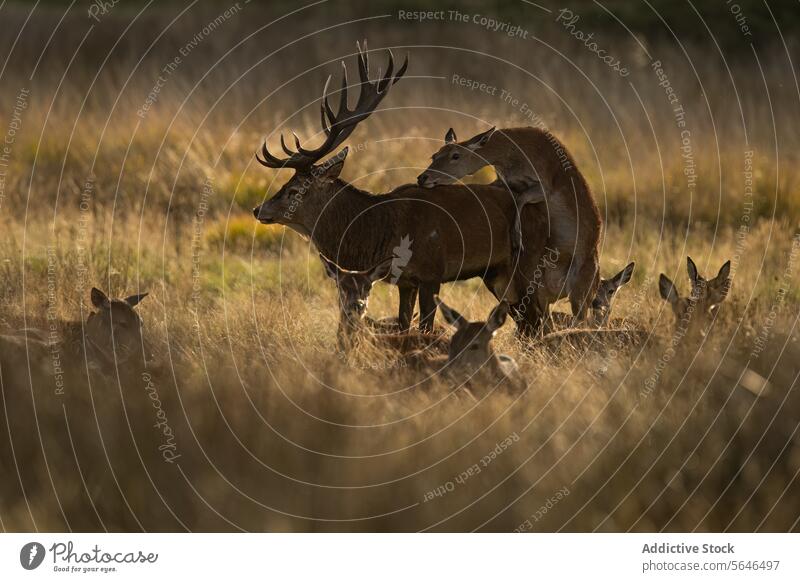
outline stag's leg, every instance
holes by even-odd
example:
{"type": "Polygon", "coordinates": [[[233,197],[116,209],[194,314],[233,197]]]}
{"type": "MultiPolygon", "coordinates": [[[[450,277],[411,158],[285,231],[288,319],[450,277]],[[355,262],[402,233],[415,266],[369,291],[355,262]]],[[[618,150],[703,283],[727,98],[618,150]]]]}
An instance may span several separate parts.
{"type": "Polygon", "coordinates": [[[436,283],[424,283],[420,285],[419,292],[420,318],[420,330],[425,333],[431,333],[433,329],[437,306],[434,300],[434,296],[440,292],[440,283],[436,283]]]}
{"type": "Polygon", "coordinates": [[[409,330],[413,313],[414,306],[416,302],[418,290],[417,286],[406,284],[404,285],[398,285],[400,299],[399,304],[398,320],[400,331],[405,332],[409,330]]]}

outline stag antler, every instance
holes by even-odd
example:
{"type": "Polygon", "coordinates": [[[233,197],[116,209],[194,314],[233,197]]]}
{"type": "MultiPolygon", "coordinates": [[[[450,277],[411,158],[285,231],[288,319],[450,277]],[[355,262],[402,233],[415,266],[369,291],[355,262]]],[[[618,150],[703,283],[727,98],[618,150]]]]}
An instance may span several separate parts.
{"type": "Polygon", "coordinates": [[[401,78],[407,69],[408,57],[393,77],[394,64],[392,52],[388,49],[389,57],[385,75],[374,82],[370,81],[367,44],[365,39],[363,47],[357,42],[358,56],[358,67],[360,78],[360,93],[354,110],[348,109],[348,91],[347,70],[343,60],[342,84],[338,112],[334,113],[328,101],[328,92],[331,76],[327,79],[324,87],[321,106],[321,124],[326,137],[325,142],[318,148],[311,150],[303,148],[297,135],[293,133],[296,151],[293,151],[286,145],[282,133],[280,137],[281,148],[290,157],[283,159],[278,158],[270,153],[265,140],[260,151],[263,157],[255,156],[262,165],[271,168],[291,168],[298,169],[307,168],[328,154],[345,140],[360,122],[371,114],[388,92],[389,88],[401,78]]]}

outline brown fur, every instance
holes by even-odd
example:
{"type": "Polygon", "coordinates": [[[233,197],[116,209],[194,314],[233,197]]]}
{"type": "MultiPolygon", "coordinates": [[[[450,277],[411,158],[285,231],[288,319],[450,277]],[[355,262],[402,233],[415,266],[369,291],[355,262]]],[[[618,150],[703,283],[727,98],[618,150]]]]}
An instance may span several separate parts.
{"type": "MultiPolygon", "coordinates": [[[[518,194],[521,207],[540,198],[537,191],[543,194],[550,227],[548,245],[559,252],[558,267],[550,272],[536,294],[540,307],[546,314],[550,304],[564,297],[569,297],[573,313],[580,320],[584,319],[599,285],[599,271],[598,248],[602,226],[600,214],[589,186],[566,147],[552,134],[539,128],[525,127],[486,132],[463,142],[448,143],[436,153],[430,166],[420,177],[420,184],[447,183],[470,174],[488,165],[494,166],[501,183],[505,183],[518,194]],[[458,160],[451,159],[457,153],[458,160]]],[[[520,263],[524,274],[530,279],[540,259],[529,252],[520,263]]],[[[447,133],[454,140],[455,134],[447,133]]]]}

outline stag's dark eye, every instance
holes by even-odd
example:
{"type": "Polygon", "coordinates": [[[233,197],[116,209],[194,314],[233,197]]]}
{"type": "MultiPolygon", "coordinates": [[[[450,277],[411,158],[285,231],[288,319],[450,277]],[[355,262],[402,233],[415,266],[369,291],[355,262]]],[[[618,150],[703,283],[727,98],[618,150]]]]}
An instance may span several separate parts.
{"type": "Polygon", "coordinates": [[[479,346],[477,344],[473,344],[469,346],[470,351],[471,350],[475,350],[479,349],[479,346]]]}
{"type": "Polygon", "coordinates": [[[460,154],[458,152],[454,152],[451,157],[452,160],[454,161],[459,159],[460,158],[460,154]]]}

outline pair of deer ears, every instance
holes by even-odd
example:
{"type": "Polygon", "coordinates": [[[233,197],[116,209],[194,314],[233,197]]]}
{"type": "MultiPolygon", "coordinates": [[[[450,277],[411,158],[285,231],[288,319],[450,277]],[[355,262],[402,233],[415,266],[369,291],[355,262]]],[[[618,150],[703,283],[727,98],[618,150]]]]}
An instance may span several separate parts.
{"type": "MultiPolygon", "coordinates": [[[[110,308],[111,301],[103,291],[93,287],[91,291],[91,300],[93,305],[97,308],[110,308]]],[[[130,307],[134,307],[144,299],[149,293],[143,293],[141,294],[133,295],[126,298],[124,300],[130,307]]]]}
{"type": "MultiPolygon", "coordinates": [[[[441,311],[446,322],[459,330],[470,324],[459,312],[445,304],[438,296],[434,296],[435,301],[441,311]]],[[[507,301],[501,301],[492,311],[489,316],[486,323],[486,327],[492,334],[505,323],[510,307],[507,301]]]]}
{"type": "MultiPolygon", "coordinates": [[[[693,260],[687,256],[687,271],[693,287],[696,287],[706,279],[699,275],[697,268],[693,260]]],[[[729,280],[731,264],[730,259],[723,264],[715,278],[708,282],[709,284],[713,282],[718,286],[720,286],[729,280]]]]}
{"type": "MultiPolygon", "coordinates": [[[[702,284],[706,285],[710,301],[719,303],[724,300],[727,296],[730,285],[730,273],[731,265],[730,260],[725,262],[719,271],[716,277],[708,281],[699,275],[695,264],[691,257],[687,257],[687,269],[692,285],[693,291],[702,284]]],[[[659,291],[662,298],[668,302],[673,303],[678,300],[680,296],[673,282],[662,273],[659,279],[659,291]]]]}
{"type": "Polygon", "coordinates": [[[393,257],[385,259],[372,268],[361,271],[353,271],[344,269],[320,253],[319,256],[328,277],[337,281],[342,276],[366,277],[373,283],[389,276],[392,269],[393,257]]]}
{"type": "MultiPolygon", "coordinates": [[[[490,129],[475,136],[463,144],[466,147],[470,149],[476,149],[484,146],[489,140],[496,129],[495,127],[491,127],[490,129]]],[[[445,143],[449,144],[457,142],[456,132],[450,127],[445,136],[445,143]]]]}

